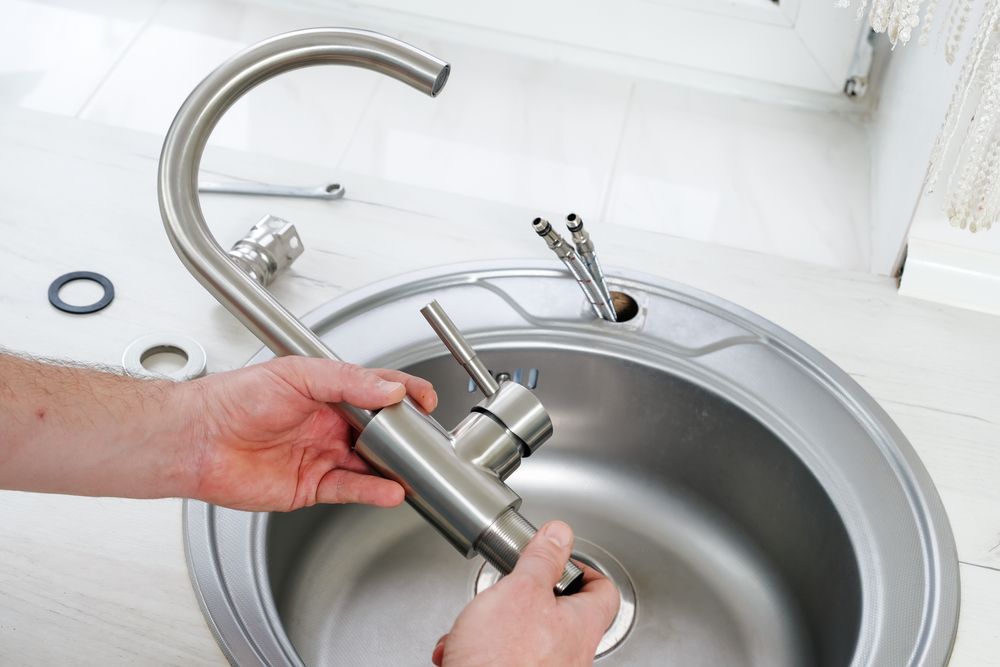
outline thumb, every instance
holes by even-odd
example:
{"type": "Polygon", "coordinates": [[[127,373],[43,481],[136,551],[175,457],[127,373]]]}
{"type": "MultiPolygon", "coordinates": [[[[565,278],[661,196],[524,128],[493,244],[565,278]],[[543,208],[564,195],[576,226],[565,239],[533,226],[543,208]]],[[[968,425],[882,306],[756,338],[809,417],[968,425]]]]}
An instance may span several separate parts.
{"type": "Polygon", "coordinates": [[[573,540],[572,530],[565,522],[553,521],[543,525],[522,552],[513,572],[530,578],[536,582],[538,586],[549,590],[553,589],[560,579],[564,568],[571,555],[573,540]]]}

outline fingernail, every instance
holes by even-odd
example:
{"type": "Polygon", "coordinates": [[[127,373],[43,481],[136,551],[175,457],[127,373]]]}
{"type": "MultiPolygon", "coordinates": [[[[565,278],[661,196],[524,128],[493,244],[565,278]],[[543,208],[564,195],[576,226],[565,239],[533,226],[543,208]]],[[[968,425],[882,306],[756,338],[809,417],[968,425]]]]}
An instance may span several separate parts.
{"type": "Polygon", "coordinates": [[[404,387],[401,383],[383,380],[380,380],[377,385],[379,390],[385,393],[393,393],[404,387]]]}
{"type": "Polygon", "coordinates": [[[572,540],[572,532],[569,526],[561,522],[550,522],[543,527],[542,531],[544,536],[561,548],[569,546],[572,540]]]}

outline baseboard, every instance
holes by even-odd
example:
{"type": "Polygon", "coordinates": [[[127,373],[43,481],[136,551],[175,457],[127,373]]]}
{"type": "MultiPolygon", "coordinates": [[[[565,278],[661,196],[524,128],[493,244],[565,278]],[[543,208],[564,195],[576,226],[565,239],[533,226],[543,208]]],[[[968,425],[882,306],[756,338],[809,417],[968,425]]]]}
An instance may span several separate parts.
{"type": "Polygon", "coordinates": [[[910,238],[899,290],[901,295],[988,313],[1000,315],[1000,254],[981,251],[940,242],[910,238]]]}

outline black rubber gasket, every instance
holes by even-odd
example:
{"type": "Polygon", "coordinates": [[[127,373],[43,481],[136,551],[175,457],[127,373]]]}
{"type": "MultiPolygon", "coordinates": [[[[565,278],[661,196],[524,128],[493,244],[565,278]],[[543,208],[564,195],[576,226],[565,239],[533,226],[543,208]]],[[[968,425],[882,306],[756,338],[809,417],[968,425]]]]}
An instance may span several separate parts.
{"type": "Polygon", "coordinates": [[[75,271],[63,275],[55,279],[48,288],[48,300],[57,309],[64,312],[74,314],[90,314],[101,310],[108,306],[113,300],[115,295],[114,286],[108,278],[99,273],[87,271],[75,271]],[[99,284],[104,290],[103,296],[97,301],[91,304],[79,306],[68,304],[60,298],[59,293],[63,286],[75,280],[88,280],[99,284]]]}

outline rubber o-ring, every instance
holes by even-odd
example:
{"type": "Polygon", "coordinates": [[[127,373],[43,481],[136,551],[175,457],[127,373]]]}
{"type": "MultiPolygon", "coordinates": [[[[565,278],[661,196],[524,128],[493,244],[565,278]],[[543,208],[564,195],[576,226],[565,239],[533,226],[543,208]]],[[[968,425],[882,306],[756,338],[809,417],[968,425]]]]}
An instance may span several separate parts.
{"type": "Polygon", "coordinates": [[[73,314],[87,314],[99,311],[106,307],[113,301],[115,294],[113,285],[109,279],[103,275],[95,272],[85,271],[75,271],[63,275],[55,279],[48,288],[48,301],[60,311],[73,314]],[[91,304],[79,306],[69,304],[62,300],[59,295],[60,290],[68,283],[77,280],[88,280],[99,284],[104,290],[103,296],[97,301],[91,304]]]}

